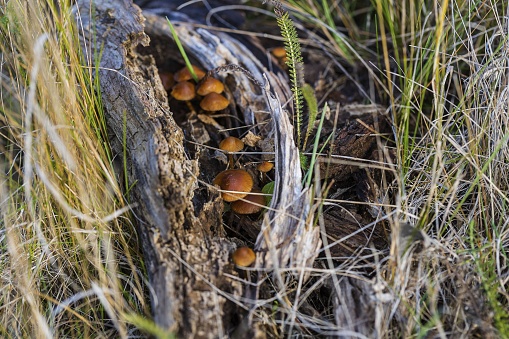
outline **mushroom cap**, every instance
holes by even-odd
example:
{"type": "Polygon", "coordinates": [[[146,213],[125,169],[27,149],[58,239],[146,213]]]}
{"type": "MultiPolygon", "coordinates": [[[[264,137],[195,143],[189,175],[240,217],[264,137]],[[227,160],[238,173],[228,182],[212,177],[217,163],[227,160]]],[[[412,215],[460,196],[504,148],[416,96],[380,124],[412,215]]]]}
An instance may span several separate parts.
{"type": "Polygon", "coordinates": [[[169,91],[172,87],[174,84],[173,74],[169,72],[159,72],[159,76],[164,89],[167,91],[169,91]]]}
{"type": "Polygon", "coordinates": [[[224,90],[224,85],[221,81],[217,79],[212,77],[208,77],[200,84],[199,85],[197,89],[197,94],[201,96],[204,96],[208,94],[213,92],[218,94],[223,92],[224,90]]]}
{"type": "Polygon", "coordinates": [[[173,88],[171,92],[171,96],[175,98],[177,100],[183,101],[187,101],[192,100],[195,96],[195,88],[194,84],[188,81],[184,81],[177,83],[173,88]]]}
{"type": "MultiPolygon", "coordinates": [[[[192,80],[192,76],[187,67],[185,67],[176,72],[174,76],[174,80],[177,82],[192,80]]],[[[202,79],[205,75],[206,73],[200,68],[194,65],[192,65],[192,67],[194,71],[198,78],[198,79],[202,79]]]]}
{"type": "Polygon", "coordinates": [[[256,255],[254,251],[250,248],[248,247],[240,247],[232,254],[232,258],[234,263],[239,266],[246,267],[247,267],[253,264],[256,259],[256,255]]]}
{"type": "Polygon", "coordinates": [[[253,186],[253,179],[247,171],[238,169],[231,169],[219,173],[213,181],[213,185],[218,185],[222,190],[229,191],[235,191],[233,192],[222,192],[222,197],[226,202],[230,202],[238,200],[242,198],[246,197],[251,190],[253,186]]]}
{"type": "Polygon", "coordinates": [[[260,190],[254,190],[246,196],[243,200],[239,200],[232,202],[230,206],[233,211],[238,214],[252,214],[260,212],[266,204],[266,200],[265,197],[260,190]],[[252,194],[256,192],[258,194],[252,194]]]}
{"type": "Polygon", "coordinates": [[[286,51],[284,47],[276,47],[272,49],[272,54],[277,58],[282,58],[286,56],[286,51]]]}
{"type": "Polygon", "coordinates": [[[200,107],[204,110],[213,112],[222,110],[229,106],[229,100],[220,94],[212,92],[208,94],[204,97],[200,103],[200,107]]]}
{"type": "Polygon", "coordinates": [[[241,151],[244,147],[244,143],[239,139],[235,137],[231,136],[229,136],[220,142],[219,147],[221,150],[229,152],[236,152],[241,151]]]}
{"type": "Polygon", "coordinates": [[[270,162],[266,161],[264,161],[258,165],[257,168],[259,171],[265,173],[270,171],[274,166],[274,164],[270,162]]]}

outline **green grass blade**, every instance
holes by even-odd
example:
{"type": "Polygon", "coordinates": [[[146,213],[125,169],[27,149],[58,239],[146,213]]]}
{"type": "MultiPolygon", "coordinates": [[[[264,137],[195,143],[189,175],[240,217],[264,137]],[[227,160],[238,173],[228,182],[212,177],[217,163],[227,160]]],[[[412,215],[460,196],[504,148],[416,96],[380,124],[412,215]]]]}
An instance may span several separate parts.
{"type": "Polygon", "coordinates": [[[195,72],[182,44],[175,29],[170,20],[166,17],[169,26],[173,37],[176,44],[184,60],[186,66],[189,71],[195,82],[198,82],[199,80],[195,72]]]}
{"type": "MultiPolygon", "coordinates": [[[[309,168],[303,180],[306,183],[306,187],[309,187],[311,185],[312,175],[317,158],[319,142],[321,134],[321,131],[323,127],[324,118],[325,118],[327,110],[329,109],[327,103],[326,103],[323,108],[317,132],[315,137],[311,159],[309,166],[309,168]]],[[[329,138],[331,137],[330,135],[329,138]]]]}
{"type": "Polygon", "coordinates": [[[314,89],[310,85],[306,83],[302,88],[303,97],[308,107],[308,123],[305,136],[304,143],[302,147],[302,151],[306,149],[308,139],[313,130],[314,125],[318,112],[318,103],[315,94],[314,89]]]}

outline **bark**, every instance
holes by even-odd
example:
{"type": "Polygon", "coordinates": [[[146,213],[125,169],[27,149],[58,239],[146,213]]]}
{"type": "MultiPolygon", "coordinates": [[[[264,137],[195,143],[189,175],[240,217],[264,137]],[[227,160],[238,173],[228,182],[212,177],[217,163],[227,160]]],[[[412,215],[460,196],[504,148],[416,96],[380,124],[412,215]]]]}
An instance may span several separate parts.
{"type": "Polygon", "coordinates": [[[240,283],[224,277],[224,273],[237,275],[229,261],[229,253],[237,246],[232,242],[211,231],[211,226],[221,225],[221,208],[216,208],[220,203],[217,193],[203,208],[199,215],[195,215],[192,201],[199,173],[197,161],[186,158],[183,146],[183,134],[173,119],[160,83],[154,61],[150,56],[141,56],[134,50],[139,44],[148,45],[149,40],[143,29],[144,19],[139,8],[128,1],[96,1],[92,9],[88,0],[78,1],[79,20],[84,29],[83,44],[91,57],[102,48],[102,59],[91,59],[92,67],[98,67],[103,101],[109,128],[114,136],[112,142],[116,154],[123,154],[123,135],[125,130],[129,181],[133,186],[130,199],[137,205],[134,210],[140,221],[139,232],[153,293],[152,300],[154,319],[157,324],[178,333],[182,336],[215,337],[224,332],[223,323],[236,316],[238,305],[231,300],[239,299],[241,291],[240,283]]]}
{"type": "MultiPolygon", "coordinates": [[[[126,0],[95,1],[91,9],[89,0],[79,0],[77,4],[79,25],[83,27],[82,46],[86,49],[92,67],[99,67],[100,85],[114,152],[120,156],[127,149],[128,179],[132,185],[130,199],[135,205],[134,211],[139,221],[138,231],[153,292],[151,298],[155,323],[184,337],[215,338],[227,334],[239,324],[236,335],[254,337],[263,335],[253,330],[252,318],[243,316],[245,309],[256,306],[256,299],[240,301],[245,288],[235,277],[238,273],[228,258],[238,244],[225,237],[222,227],[222,202],[216,190],[205,183],[209,168],[202,168],[200,151],[188,152],[183,132],[174,120],[158,75],[155,61],[151,54],[140,54],[140,45],[147,46],[150,40],[144,31],[144,19],[139,8],[126,0]],[[94,58],[99,51],[103,51],[101,60],[94,58]]],[[[273,113],[279,120],[270,128],[256,132],[264,136],[274,133],[281,143],[276,154],[276,167],[279,171],[276,180],[276,196],[270,207],[278,213],[267,218],[257,244],[261,254],[256,267],[266,272],[278,267],[311,265],[320,247],[317,228],[307,222],[309,194],[302,194],[300,183],[300,169],[289,120],[278,99],[286,100],[287,87],[283,78],[266,71],[261,63],[239,42],[223,34],[217,34],[182,23],[176,27],[180,38],[193,59],[200,61],[203,67],[208,69],[229,64],[240,64],[265,86],[260,88],[242,74],[228,74],[229,94],[234,101],[230,108],[246,125],[264,121],[273,113]],[[275,244],[280,255],[274,256],[267,251],[275,244]],[[269,93],[269,84],[277,95],[269,93]],[[288,214],[303,219],[298,222],[288,214]]],[[[146,13],[148,28],[163,41],[170,36],[164,19],[146,13]]]]}

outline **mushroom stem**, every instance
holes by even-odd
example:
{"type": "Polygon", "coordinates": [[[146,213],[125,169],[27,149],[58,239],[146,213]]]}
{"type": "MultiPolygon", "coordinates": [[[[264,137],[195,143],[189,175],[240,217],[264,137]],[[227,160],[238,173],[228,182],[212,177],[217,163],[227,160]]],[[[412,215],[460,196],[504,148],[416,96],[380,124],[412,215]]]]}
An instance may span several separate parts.
{"type": "Polygon", "coordinates": [[[193,106],[190,101],[186,101],[187,107],[189,108],[190,112],[192,115],[196,115],[197,114],[193,106]]]}
{"type": "Polygon", "coordinates": [[[237,152],[243,149],[244,145],[243,141],[235,137],[231,136],[229,136],[219,143],[219,148],[225,152],[227,152],[229,160],[228,167],[233,169],[234,165],[232,152],[237,152]]]}

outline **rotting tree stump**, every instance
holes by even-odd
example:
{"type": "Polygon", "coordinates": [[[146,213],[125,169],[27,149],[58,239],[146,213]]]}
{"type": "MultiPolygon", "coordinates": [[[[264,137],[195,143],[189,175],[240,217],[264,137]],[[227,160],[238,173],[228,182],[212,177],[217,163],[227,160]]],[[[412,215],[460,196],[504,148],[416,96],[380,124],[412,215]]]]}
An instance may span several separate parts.
{"type": "Polygon", "coordinates": [[[236,247],[234,243],[211,232],[211,225],[221,224],[221,209],[216,207],[220,202],[217,193],[202,210],[200,214],[195,214],[192,199],[199,170],[197,160],[187,159],[183,147],[183,134],[172,118],[157,72],[153,59],[136,53],[135,48],[140,44],[149,44],[148,36],[144,32],[143,19],[140,9],[129,1],[96,1],[92,11],[89,0],[77,2],[85,34],[83,47],[87,48],[90,56],[103,48],[100,64],[92,66],[100,67],[99,74],[103,101],[109,128],[115,136],[112,141],[114,152],[122,154],[123,132],[125,128],[129,182],[135,184],[131,192],[131,199],[136,205],[134,211],[140,223],[138,227],[151,285],[153,289],[152,304],[155,322],[160,326],[177,332],[183,336],[208,337],[218,335],[223,331],[223,326],[240,313],[241,306],[230,301],[223,295],[227,293],[239,300],[241,293],[239,282],[224,277],[224,273],[237,275],[229,261],[230,252],[236,247]],[[96,46],[92,45],[94,35],[96,39],[96,46]],[[94,18],[87,17],[90,12],[94,18]]]}
{"type": "MultiPolygon", "coordinates": [[[[91,10],[89,0],[79,0],[80,25],[83,29],[82,44],[92,66],[98,67],[103,101],[114,152],[120,157],[126,148],[129,182],[134,184],[130,194],[134,213],[139,221],[138,231],[153,292],[151,297],[154,319],[159,326],[177,333],[179,337],[214,338],[230,334],[237,337],[265,337],[261,322],[253,321],[260,285],[245,287],[229,257],[239,244],[238,240],[227,236],[223,226],[223,203],[218,192],[212,186],[211,153],[190,145],[198,145],[207,134],[207,125],[202,121],[192,123],[173,114],[158,75],[157,65],[168,62],[160,59],[163,55],[174,61],[180,56],[171,43],[171,37],[165,19],[149,13],[144,13],[129,0],[110,0],[94,2],[91,10]],[[103,55],[99,61],[92,58],[101,50],[103,55]]],[[[290,95],[286,79],[282,76],[269,72],[257,58],[238,41],[225,34],[198,29],[191,25],[179,24],[176,28],[186,49],[195,62],[208,70],[229,64],[242,65],[261,83],[261,87],[242,74],[223,75],[230,96],[236,104],[230,106],[230,113],[245,124],[264,126],[253,130],[266,142],[259,147],[274,154],[268,157],[275,161],[275,189],[270,208],[257,229],[255,249],[258,253],[255,268],[260,274],[251,276],[255,283],[275,267],[293,269],[313,266],[321,246],[319,229],[307,215],[313,212],[310,191],[302,187],[298,150],[293,139],[293,129],[287,114],[281,107],[281,102],[287,102],[290,95]]],[[[352,317],[343,317],[341,312],[356,300],[335,296],[333,304],[337,326],[348,328],[352,317]]],[[[371,285],[351,279],[341,281],[342,288],[329,288],[332,294],[348,287],[371,293],[371,285]]],[[[338,219],[332,214],[326,221],[326,232],[336,233],[338,219]]],[[[362,142],[362,156],[369,156],[376,146],[362,142]]],[[[368,334],[372,326],[356,326],[351,329],[368,334]]],[[[343,145],[339,136],[334,144],[348,154],[348,145],[343,145]]],[[[359,173],[355,169],[349,167],[346,181],[359,173]]],[[[348,244],[353,247],[366,245],[365,237],[359,237],[359,243],[348,244]]],[[[354,318],[366,316],[361,310],[354,318]]],[[[351,138],[346,127],[341,131],[351,138]]],[[[307,273],[298,278],[307,279],[307,273]]]]}
{"type": "MultiPolygon", "coordinates": [[[[90,57],[102,49],[102,60],[91,60],[91,66],[98,67],[103,101],[109,128],[113,135],[112,148],[119,156],[123,150],[122,140],[125,132],[129,181],[135,184],[131,192],[131,199],[135,204],[134,211],[140,222],[138,227],[153,292],[152,303],[155,322],[162,327],[174,331],[183,337],[219,337],[232,331],[239,323],[243,324],[241,332],[249,336],[259,336],[262,332],[247,334],[252,329],[243,319],[251,305],[241,302],[243,287],[239,281],[231,278],[238,275],[229,259],[230,254],[236,246],[235,242],[225,237],[221,227],[222,202],[214,188],[207,187],[207,201],[194,202],[194,193],[199,188],[200,168],[199,158],[189,158],[185,151],[183,133],[173,118],[152,56],[139,54],[135,48],[148,45],[149,39],[144,30],[144,19],[139,8],[128,1],[96,1],[91,10],[89,0],[77,3],[83,28],[82,45],[90,57]]],[[[279,102],[269,91],[269,86],[276,87],[275,91],[282,95],[286,90],[276,75],[266,73],[262,76],[262,65],[246,51],[236,56],[231,51],[239,53],[243,48],[231,39],[224,40],[204,31],[198,33],[189,28],[181,28],[179,33],[187,43],[191,54],[199,54],[194,39],[201,39],[205,47],[216,43],[216,54],[201,49],[211,57],[201,60],[206,69],[229,63],[241,63],[260,81],[264,81],[264,88],[253,89],[254,85],[241,74],[233,76],[235,100],[239,100],[248,108],[242,111],[243,120],[252,123],[261,118],[254,113],[261,109],[271,112],[277,123],[264,133],[272,133],[277,142],[275,154],[276,170],[281,174],[276,179],[276,187],[271,207],[273,211],[265,221],[257,242],[258,256],[257,268],[270,270],[275,260],[278,267],[312,264],[320,244],[317,228],[311,228],[291,216],[294,211],[305,218],[308,194],[301,194],[300,179],[294,180],[300,173],[289,121],[279,102]],[[217,57],[219,48],[226,54],[217,57]],[[290,236],[294,241],[285,241],[290,236]]],[[[160,26],[170,40],[167,28],[162,27],[162,22],[153,16],[151,24],[160,26]]]]}

